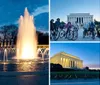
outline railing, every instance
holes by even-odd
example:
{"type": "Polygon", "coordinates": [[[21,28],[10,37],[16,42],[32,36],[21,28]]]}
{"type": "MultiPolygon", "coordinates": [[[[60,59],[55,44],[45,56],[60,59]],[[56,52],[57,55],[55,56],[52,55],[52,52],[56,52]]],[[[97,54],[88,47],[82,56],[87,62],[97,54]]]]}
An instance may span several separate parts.
{"type": "MultiPolygon", "coordinates": [[[[1,46],[0,47],[1,48],[16,48],[16,46],[15,45],[11,46],[13,45],[6,46],[8,45],[4,46],[5,45],[1,46]]],[[[37,45],[37,48],[49,48],[49,45],[37,45]]]]}

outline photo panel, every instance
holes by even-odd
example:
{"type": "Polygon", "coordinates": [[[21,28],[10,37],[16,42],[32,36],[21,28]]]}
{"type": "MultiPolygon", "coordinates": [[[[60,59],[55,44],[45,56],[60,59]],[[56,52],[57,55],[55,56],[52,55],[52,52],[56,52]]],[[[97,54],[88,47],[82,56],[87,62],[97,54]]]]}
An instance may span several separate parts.
{"type": "Polygon", "coordinates": [[[51,46],[50,51],[50,85],[60,85],[58,84],[63,85],[99,85],[100,83],[99,77],[100,67],[100,44],[98,43],[51,43],[50,46],[51,46]]]}
{"type": "Polygon", "coordinates": [[[49,85],[49,1],[47,0],[5,0],[0,0],[0,85],[49,85]]]}
{"type": "Polygon", "coordinates": [[[50,40],[53,41],[100,41],[100,10],[99,12],[100,8],[100,1],[98,0],[50,0],[50,23],[49,21],[50,25],[50,40]]]}

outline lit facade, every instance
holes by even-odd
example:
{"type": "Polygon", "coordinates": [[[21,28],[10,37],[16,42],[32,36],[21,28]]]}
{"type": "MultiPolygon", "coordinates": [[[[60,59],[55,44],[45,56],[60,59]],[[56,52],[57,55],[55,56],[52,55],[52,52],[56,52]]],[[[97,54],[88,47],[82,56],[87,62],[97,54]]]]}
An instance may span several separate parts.
{"type": "MultiPolygon", "coordinates": [[[[4,41],[0,48],[0,60],[3,60],[5,48],[7,52],[7,56],[12,56],[8,59],[13,59],[13,58],[16,54],[16,45],[12,44],[8,45],[10,44],[7,44],[7,42],[5,42],[6,44],[4,46],[4,41]]],[[[41,58],[47,60],[45,59],[49,59],[49,45],[37,45],[37,54],[38,58],[41,58]]]]}
{"type": "Polygon", "coordinates": [[[54,64],[58,64],[62,65],[63,68],[83,68],[83,62],[84,61],[80,60],[81,59],[77,57],[69,54],[63,53],[65,52],[61,52],[57,54],[52,57],[51,56],[50,62],[54,64]]]}
{"type": "Polygon", "coordinates": [[[0,48],[4,47],[7,48],[11,48],[9,47],[13,48],[14,46],[14,39],[0,39],[0,48]]]}

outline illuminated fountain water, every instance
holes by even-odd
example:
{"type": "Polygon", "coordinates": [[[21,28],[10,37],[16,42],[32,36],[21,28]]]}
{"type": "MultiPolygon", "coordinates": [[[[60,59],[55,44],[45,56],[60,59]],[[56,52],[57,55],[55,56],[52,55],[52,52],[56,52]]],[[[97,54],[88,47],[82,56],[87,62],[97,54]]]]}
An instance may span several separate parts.
{"type": "Polygon", "coordinates": [[[17,38],[17,43],[16,48],[7,48],[3,49],[4,54],[3,55],[3,61],[4,62],[0,61],[0,64],[4,67],[0,69],[0,71],[9,71],[24,72],[28,72],[43,71],[47,71],[48,73],[48,57],[49,59],[48,55],[49,56],[48,52],[49,52],[48,46],[40,45],[37,46],[37,40],[36,29],[34,25],[34,20],[32,16],[30,16],[28,11],[26,7],[25,9],[24,16],[20,16],[19,22],[19,26],[17,38]],[[42,56],[40,58],[38,55],[40,51],[42,56]],[[8,60],[8,59],[9,55],[11,59],[8,60]],[[14,53],[14,57],[13,55],[14,53]]]}
{"type": "Polygon", "coordinates": [[[8,57],[7,53],[7,49],[4,49],[4,53],[3,60],[4,63],[9,60],[8,59],[7,57],[8,57]]]}
{"type": "Polygon", "coordinates": [[[16,53],[17,59],[32,59],[37,58],[37,40],[36,29],[34,25],[34,21],[33,16],[30,16],[28,11],[26,7],[24,13],[24,16],[20,16],[19,22],[19,26],[17,38],[17,55],[16,53]]]}

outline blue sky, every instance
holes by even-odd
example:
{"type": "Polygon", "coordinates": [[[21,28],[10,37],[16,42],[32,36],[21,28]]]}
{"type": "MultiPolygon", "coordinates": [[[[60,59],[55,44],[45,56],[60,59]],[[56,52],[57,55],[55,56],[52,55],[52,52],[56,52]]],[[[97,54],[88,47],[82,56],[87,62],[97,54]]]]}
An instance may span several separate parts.
{"type": "Polygon", "coordinates": [[[67,20],[67,15],[69,15],[71,13],[91,13],[89,14],[94,15],[94,18],[99,21],[100,21],[100,0],[51,0],[50,7],[51,5],[51,11],[50,18],[51,18],[55,19],[59,17],[60,19],[61,17],[61,20],[66,22],[67,20]]]}
{"type": "Polygon", "coordinates": [[[84,61],[84,66],[88,66],[92,68],[98,68],[99,67],[100,69],[100,44],[98,43],[51,43],[50,48],[50,55],[51,57],[57,53],[62,52],[66,52],[66,53],[74,55],[78,57],[82,60],[84,61]]]}
{"type": "Polygon", "coordinates": [[[36,25],[37,29],[42,29],[40,30],[47,31],[48,29],[48,10],[49,12],[48,5],[48,0],[0,0],[0,26],[9,24],[17,24],[18,18],[19,20],[20,15],[23,15],[24,11],[24,8],[27,7],[31,15],[33,15],[35,19],[36,25]],[[41,21],[42,20],[44,21],[41,21]]]}

